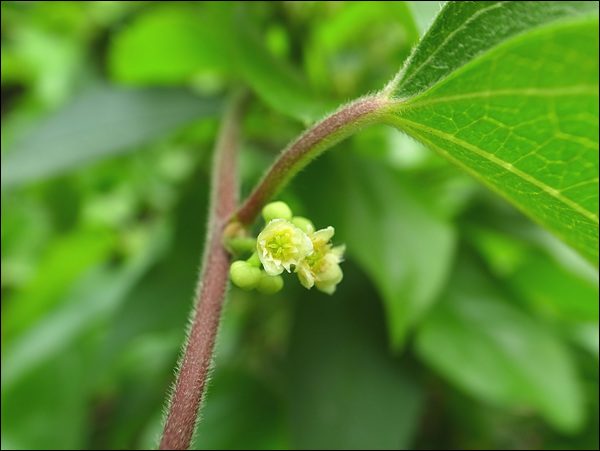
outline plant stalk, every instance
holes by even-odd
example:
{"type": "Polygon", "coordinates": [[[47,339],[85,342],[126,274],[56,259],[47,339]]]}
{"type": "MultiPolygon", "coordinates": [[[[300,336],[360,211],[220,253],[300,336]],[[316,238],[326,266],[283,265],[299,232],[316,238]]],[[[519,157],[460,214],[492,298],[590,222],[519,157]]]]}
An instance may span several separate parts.
{"type": "Polygon", "coordinates": [[[238,221],[243,225],[247,226],[252,224],[265,204],[274,196],[303,168],[313,159],[338,142],[355,133],[365,126],[376,122],[385,112],[385,107],[389,104],[387,98],[380,96],[368,96],[357,100],[341,108],[307,131],[283,150],[280,156],[267,172],[249,196],[237,211],[233,219],[238,221]]]}
{"type": "Polygon", "coordinates": [[[238,96],[226,113],[220,130],[213,158],[208,228],[202,263],[202,270],[197,287],[191,323],[183,357],[179,365],[179,371],[159,449],[171,449],[178,450],[189,449],[195,430],[198,414],[206,383],[226,289],[228,284],[229,256],[222,245],[222,231],[235,210],[238,198],[237,156],[240,138],[240,125],[244,99],[238,96]]]}

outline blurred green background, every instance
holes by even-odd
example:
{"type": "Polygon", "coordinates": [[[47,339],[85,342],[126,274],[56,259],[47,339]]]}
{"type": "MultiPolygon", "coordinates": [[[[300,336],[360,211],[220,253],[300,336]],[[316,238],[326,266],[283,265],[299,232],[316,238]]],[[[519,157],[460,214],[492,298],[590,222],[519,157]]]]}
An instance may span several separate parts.
{"type": "MultiPolygon", "coordinates": [[[[187,324],[204,239],[210,160],[222,106],[231,89],[246,85],[254,95],[244,122],[244,143],[239,162],[244,196],[283,146],[316,119],[339,104],[380,88],[394,75],[440,7],[434,2],[6,2],[1,3],[2,146],[1,241],[2,273],[2,449],[146,449],[155,446],[173,373],[187,324]]],[[[346,243],[345,278],[334,296],[305,290],[289,275],[284,290],[272,297],[230,289],[219,336],[214,368],[195,447],[207,449],[598,449],[598,272],[573,251],[456,168],[393,129],[375,126],[340,144],[300,174],[281,196],[297,214],[311,217],[318,227],[335,226],[334,244],[346,243]]]]}

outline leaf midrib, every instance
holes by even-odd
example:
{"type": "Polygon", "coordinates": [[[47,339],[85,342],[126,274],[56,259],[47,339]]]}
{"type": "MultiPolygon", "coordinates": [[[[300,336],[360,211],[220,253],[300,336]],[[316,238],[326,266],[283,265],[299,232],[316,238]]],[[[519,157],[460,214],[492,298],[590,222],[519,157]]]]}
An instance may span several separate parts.
{"type": "MultiPolygon", "coordinates": [[[[499,158],[495,155],[484,150],[471,143],[461,140],[455,136],[410,120],[404,118],[398,117],[399,123],[405,123],[410,127],[419,130],[421,130],[457,145],[461,146],[497,165],[509,172],[538,187],[552,197],[581,214],[596,224],[600,224],[598,215],[588,210],[576,202],[562,195],[560,191],[548,185],[529,174],[517,168],[512,164],[505,161],[499,158]]],[[[444,152],[455,161],[457,160],[450,153],[444,152]]],[[[473,172],[470,168],[468,172],[473,172]]]]}
{"type": "MultiPolygon", "coordinates": [[[[428,99],[420,99],[423,94],[412,98],[408,100],[393,102],[390,104],[395,106],[395,111],[410,110],[431,105],[443,103],[449,103],[462,100],[470,100],[480,98],[490,99],[495,96],[521,96],[549,98],[574,95],[599,95],[599,87],[596,85],[577,85],[573,86],[558,88],[527,88],[492,90],[488,90],[459,94],[428,99]]],[[[427,95],[431,95],[432,91],[427,91],[427,95]]]]}

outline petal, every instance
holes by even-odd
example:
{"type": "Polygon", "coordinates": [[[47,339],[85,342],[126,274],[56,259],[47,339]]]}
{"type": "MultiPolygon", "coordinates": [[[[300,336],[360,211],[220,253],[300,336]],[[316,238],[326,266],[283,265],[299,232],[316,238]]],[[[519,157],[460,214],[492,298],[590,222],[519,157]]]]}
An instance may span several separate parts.
{"type": "Polygon", "coordinates": [[[279,274],[283,271],[282,266],[289,272],[291,271],[291,265],[297,265],[307,256],[313,252],[313,244],[309,237],[301,230],[288,221],[283,219],[273,219],[261,232],[257,238],[257,254],[266,271],[270,275],[275,275],[279,274]],[[286,243],[287,252],[283,254],[277,254],[277,258],[273,258],[273,250],[266,244],[271,242],[274,238],[278,238],[286,243]]]}
{"type": "Polygon", "coordinates": [[[315,282],[309,266],[307,262],[303,260],[296,268],[296,272],[298,273],[298,277],[301,283],[305,288],[309,289],[313,287],[315,282]]]}
{"type": "Polygon", "coordinates": [[[302,233],[297,235],[294,243],[297,248],[298,259],[297,263],[298,263],[313,252],[314,248],[312,240],[303,232],[301,230],[296,228],[297,231],[302,233]]]}
{"type": "Polygon", "coordinates": [[[330,225],[328,228],[322,229],[311,234],[311,238],[313,242],[318,243],[326,243],[331,240],[335,232],[334,228],[330,225]]]}
{"type": "Polygon", "coordinates": [[[284,268],[281,264],[271,259],[261,259],[265,272],[271,276],[273,276],[278,275],[282,273],[284,268]]]}
{"type": "Polygon", "coordinates": [[[334,283],[315,282],[315,287],[320,291],[330,295],[333,295],[336,290],[338,284],[334,283]]]}
{"type": "Polygon", "coordinates": [[[316,278],[319,282],[326,283],[331,283],[336,284],[340,282],[343,277],[343,273],[338,263],[329,261],[328,264],[323,267],[324,270],[318,274],[316,278]]]}
{"type": "Polygon", "coordinates": [[[345,251],[346,247],[345,245],[340,245],[332,248],[330,252],[337,257],[338,260],[337,261],[339,262],[343,260],[343,255],[345,251]]]}

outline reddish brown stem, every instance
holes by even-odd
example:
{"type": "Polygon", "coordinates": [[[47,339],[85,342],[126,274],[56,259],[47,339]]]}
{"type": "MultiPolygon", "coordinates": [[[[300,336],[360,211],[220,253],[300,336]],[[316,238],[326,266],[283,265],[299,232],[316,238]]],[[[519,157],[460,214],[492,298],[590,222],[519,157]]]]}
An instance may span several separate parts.
{"type": "Polygon", "coordinates": [[[202,271],[197,287],[192,324],[183,358],[180,364],[180,369],[159,449],[171,449],[180,450],[189,448],[194,434],[196,422],[207,378],[224,298],[228,282],[229,256],[222,246],[221,240],[223,228],[234,211],[237,203],[238,185],[236,161],[239,141],[239,128],[242,105],[241,98],[232,107],[225,116],[215,149],[212,172],[211,197],[209,212],[209,224],[202,265],[202,271]]]}
{"type": "Polygon", "coordinates": [[[375,122],[383,113],[383,108],[388,103],[385,99],[378,97],[364,97],[342,108],[307,131],[286,148],[236,213],[236,220],[245,225],[251,225],[264,205],[300,170],[322,152],[366,125],[375,122]]]}

